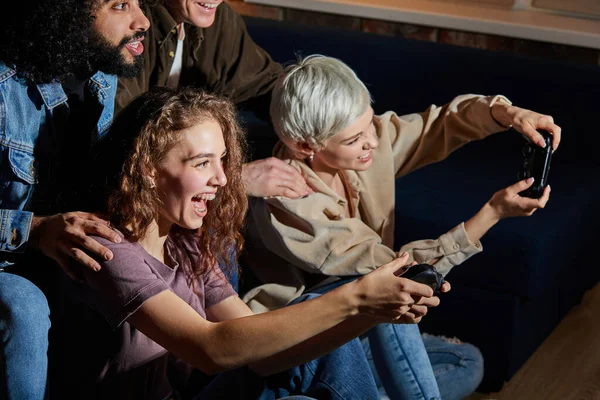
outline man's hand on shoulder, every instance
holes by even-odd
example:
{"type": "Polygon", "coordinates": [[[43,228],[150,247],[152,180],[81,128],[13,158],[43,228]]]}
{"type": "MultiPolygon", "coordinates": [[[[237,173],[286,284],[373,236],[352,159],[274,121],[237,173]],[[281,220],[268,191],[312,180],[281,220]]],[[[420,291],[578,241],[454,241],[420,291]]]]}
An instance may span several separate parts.
{"type": "Polygon", "coordinates": [[[106,260],[111,260],[113,255],[110,250],[87,235],[97,235],[117,243],[121,241],[120,236],[110,227],[108,222],[92,214],[84,212],[70,212],[43,217],[34,217],[31,226],[29,243],[31,247],[36,248],[49,257],[55,260],[72,279],[79,280],[80,272],[74,265],[79,264],[96,271],[100,270],[100,265],[90,255],[94,255],[106,260]]]}
{"type": "Polygon", "coordinates": [[[261,197],[282,196],[290,198],[298,198],[312,193],[312,191],[298,170],[279,159],[270,156],[270,158],[254,161],[243,166],[242,176],[248,196],[261,197]]]}

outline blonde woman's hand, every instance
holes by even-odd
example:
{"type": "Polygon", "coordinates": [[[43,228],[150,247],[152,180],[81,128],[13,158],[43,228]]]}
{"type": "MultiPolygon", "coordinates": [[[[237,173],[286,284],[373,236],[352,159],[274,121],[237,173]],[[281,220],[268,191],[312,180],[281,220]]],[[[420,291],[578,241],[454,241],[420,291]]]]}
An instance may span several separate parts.
{"type": "Polygon", "coordinates": [[[511,126],[516,130],[521,133],[539,146],[544,148],[545,142],[538,130],[544,130],[552,134],[552,146],[555,151],[558,147],[561,140],[561,130],[560,126],[556,125],[552,116],[543,114],[530,110],[510,105],[503,102],[497,102],[492,106],[491,111],[494,118],[503,125],[507,127],[511,126]]]}
{"type": "Polygon", "coordinates": [[[487,204],[493,211],[498,220],[509,217],[530,216],[537,210],[545,207],[549,199],[551,189],[548,185],[544,191],[542,196],[538,199],[534,199],[520,196],[520,192],[530,187],[534,181],[532,177],[527,179],[520,181],[506,188],[495,193],[487,204]]]}

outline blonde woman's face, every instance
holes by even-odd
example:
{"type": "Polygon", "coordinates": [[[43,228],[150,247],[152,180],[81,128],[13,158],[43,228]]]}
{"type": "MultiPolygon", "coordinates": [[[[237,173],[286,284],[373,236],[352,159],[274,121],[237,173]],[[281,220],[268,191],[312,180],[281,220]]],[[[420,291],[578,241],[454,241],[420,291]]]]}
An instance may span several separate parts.
{"type": "Polygon", "coordinates": [[[181,131],[181,141],[168,153],[166,157],[156,170],[155,181],[162,204],[160,214],[159,226],[166,226],[176,224],[187,229],[199,229],[202,225],[203,217],[207,214],[210,202],[215,199],[216,192],[228,182],[223,169],[222,160],[226,153],[226,148],[221,127],[217,122],[210,120],[196,125],[188,129],[181,131]]]}
{"type": "Polygon", "coordinates": [[[315,152],[312,163],[313,170],[333,170],[340,169],[360,171],[368,170],[372,163],[373,150],[377,148],[379,143],[373,121],[375,111],[369,106],[365,113],[358,118],[346,128],[335,135],[328,140],[323,148],[315,152]]]}

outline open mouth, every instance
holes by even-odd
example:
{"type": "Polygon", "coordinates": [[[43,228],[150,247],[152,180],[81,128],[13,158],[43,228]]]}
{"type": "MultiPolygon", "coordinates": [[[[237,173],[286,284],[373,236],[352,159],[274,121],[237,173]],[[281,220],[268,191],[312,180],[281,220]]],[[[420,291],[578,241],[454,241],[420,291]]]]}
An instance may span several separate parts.
{"type": "Polygon", "coordinates": [[[125,48],[127,48],[130,53],[135,56],[138,56],[142,54],[144,49],[142,42],[143,39],[137,39],[139,40],[134,40],[129,42],[125,44],[125,48]]]}
{"type": "Polygon", "coordinates": [[[212,193],[213,194],[203,194],[197,195],[192,198],[192,204],[195,212],[201,216],[205,215],[207,211],[207,202],[215,199],[216,194],[212,193]]]}
{"type": "Polygon", "coordinates": [[[359,157],[359,160],[365,162],[369,161],[372,157],[372,151],[370,151],[364,155],[359,157]]]}
{"type": "Polygon", "coordinates": [[[220,2],[218,3],[198,3],[200,7],[204,8],[205,10],[210,11],[216,9],[220,2]]]}

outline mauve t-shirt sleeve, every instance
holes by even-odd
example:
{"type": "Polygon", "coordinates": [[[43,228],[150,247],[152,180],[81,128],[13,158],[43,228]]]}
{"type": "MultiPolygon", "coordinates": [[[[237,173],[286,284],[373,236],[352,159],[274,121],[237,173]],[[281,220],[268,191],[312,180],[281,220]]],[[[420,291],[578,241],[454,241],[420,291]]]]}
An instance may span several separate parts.
{"type": "Polygon", "coordinates": [[[204,291],[205,297],[205,307],[206,309],[221,302],[231,296],[237,295],[237,294],[219,267],[215,266],[212,270],[203,276],[204,291]]]}
{"type": "Polygon", "coordinates": [[[167,283],[156,275],[144,259],[143,254],[137,246],[124,240],[122,243],[116,244],[101,238],[96,238],[101,244],[107,247],[112,251],[114,256],[111,261],[100,261],[101,269],[97,272],[84,268],[84,279],[91,293],[88,297],[95,307],[113,328],[117,328],[142,306],[144,302],[157,294],[169,289],[167,283]]]}

